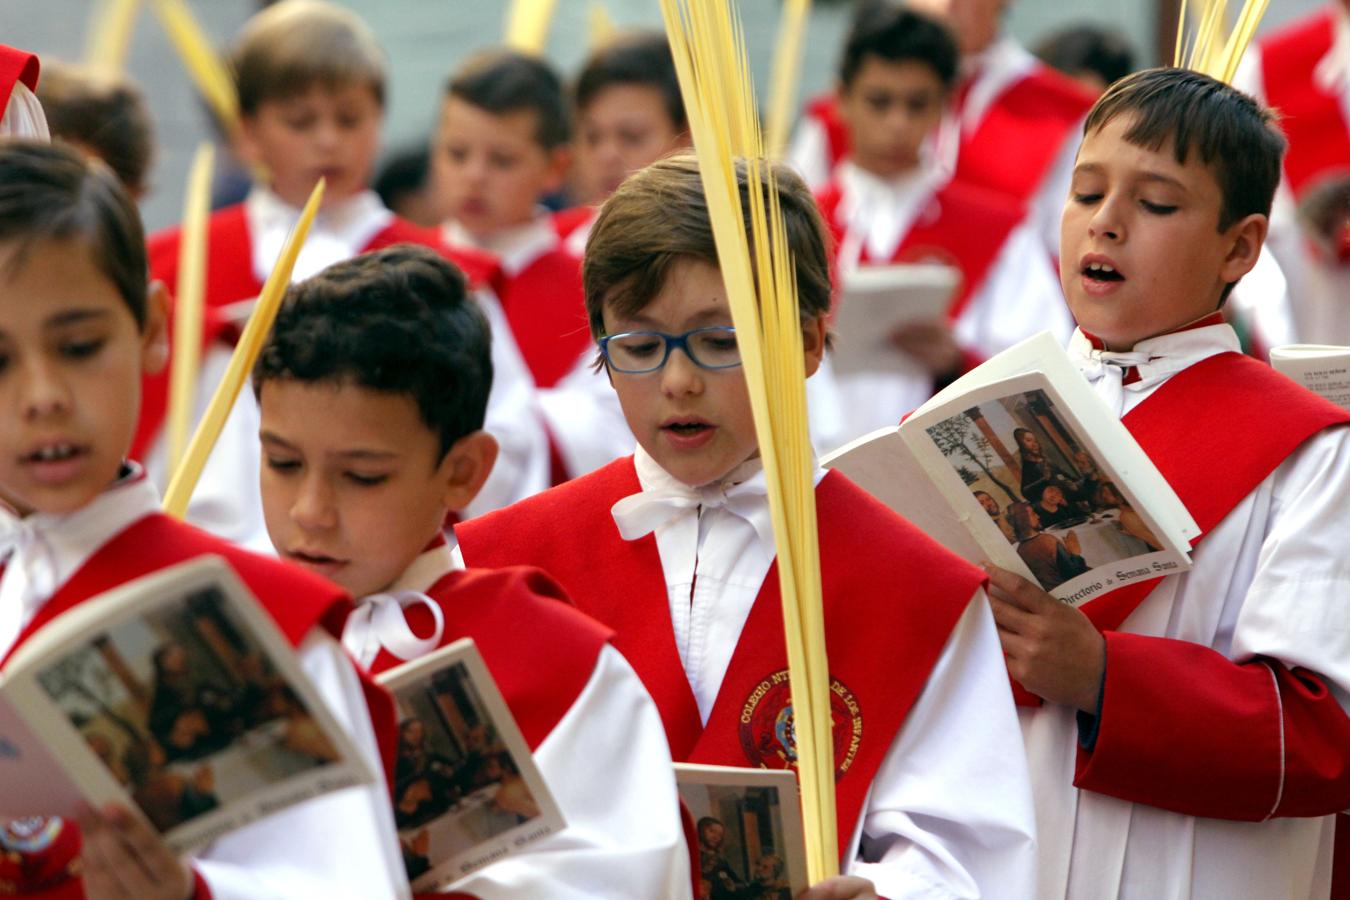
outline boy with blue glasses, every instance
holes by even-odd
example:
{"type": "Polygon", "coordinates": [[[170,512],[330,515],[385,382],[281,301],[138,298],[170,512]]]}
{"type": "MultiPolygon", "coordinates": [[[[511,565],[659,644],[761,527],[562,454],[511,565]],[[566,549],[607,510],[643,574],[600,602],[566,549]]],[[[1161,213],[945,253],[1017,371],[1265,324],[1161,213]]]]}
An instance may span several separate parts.
{"type": "MultiPolygon", "coordinates": [[[[607,625],[657,703],[675,760],[742,767],[792,768],[796,761],[774,543],[754,424],[696,162],[683,157],[661,161],[630,177],[603,207],[591,235],[583,270],[589,320],[605,367],[638,445],[636,453],[550,491],[457,527],[461,553],[471,565],[538,564],[559,580],[580,609],[607,625]]],[[[924,893],[1018,897],[1031,895],[1032,806],[1007,678],[979,572],[948,553],[839,474],[816,471],[826,629],[832,686],[842,876],[807,893],[807,897],[903,897],[924,893]]],[[[819,213],[801,179],[780,168],[775,172],[801,299],[804,372],[815,373],[826,349],[830,289],[828,260],[819,213]]]]}

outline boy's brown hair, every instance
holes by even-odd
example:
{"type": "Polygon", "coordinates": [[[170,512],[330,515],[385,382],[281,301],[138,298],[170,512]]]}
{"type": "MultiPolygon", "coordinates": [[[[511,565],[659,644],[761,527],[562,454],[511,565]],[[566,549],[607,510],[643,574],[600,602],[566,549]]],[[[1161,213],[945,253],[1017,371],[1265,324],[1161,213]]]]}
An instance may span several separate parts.
{"type": "Polygon", "coordinates": [[[504,115],[520,110],[527,110],[535,113],[535,141],[547,152],[567,143],[570,137],[570,126],[567,104],[561,80],[552,67],[542,59],[509,49],[498,49],[477,54],[451,76],[446,85],[446,97],[455,97],[495,115],[504,115]]]}
{"type": "Polygon", "coordinates": [[[230,58],[235,71],[241,113],[246,116],[255,114],[262,102],[287,99],[303,93],[316,84],[334,90],[353,85],[369,87],[378,103],[383,107],[385,88],[385,56],[367,25],[350,10],[319,0],[283,0],[248,19],[230,58]]]}
{"type": "Polygon", "coordinates": [[[52,136],[86,149],[105,162],[128,190],[136,194],[143,193],[147,186],[146,178],[153,155],[152,121],[141,90],[122,76],[85,67],[52,62],[44,64],[38,93],[52,136]]]}
{"type": "MultiPolygon", "coordinates": [[[[591,332],[596,338],[604,334],[603,311],[606,302],[615,314],[630,315],[642,310],[661,290],[673,264],[682,259],[695,258],[716,266],[718,258],[697,159],[686,154],[661,160],[629,177],[602,206],[587,242],[583,266],[585,301],[591,332]]],[[[771,164],[795,267],[801,316],[805,321],[829,314],[831,287],[826,231],[812,195],[799,176],[783,164],[771,164]]],[[[749,224],[747,167],[739,160],[737,170],[747,231],[749,224]]]]}
{"type": "Polygon", "coordinates": [[[651,87],[660,93],[670,122],[676,132],[687,131],[688,123],[671,49],[664,33],[643,31],[620,36],[601,47],[588,58],[576,81],[573,93],[575,106],[578,112],[584,111],[604,89],[616,85],[633,85],[651,87]]]}
{"type": "Polygon", "coordinates": [[[1170,139],[1176,161],[1183,166],[1192,152],[1196,152],[1218,181],[1223,199],[1216,228],[1221,232],[1250,214],[1269,215],[1280,179],[1282,158],[1288,143],[1277,127],[1275,114],[1247,95],[1226,84],[1201,73],[1177,68],[1154,68],[1125,77],[1108,88],[1091,109],[1084,124],[1085,136],[1123,115],[1134,118],[1123,139],[1137,146],[1158,152],[1170,139]]]}

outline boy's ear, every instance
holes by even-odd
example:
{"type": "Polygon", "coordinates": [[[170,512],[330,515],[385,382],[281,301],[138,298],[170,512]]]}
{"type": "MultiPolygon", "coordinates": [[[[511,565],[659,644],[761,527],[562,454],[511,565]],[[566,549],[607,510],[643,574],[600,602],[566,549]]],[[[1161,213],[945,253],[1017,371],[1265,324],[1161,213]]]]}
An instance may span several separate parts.
{"type": "Polygon", "coordinates": [[[444,490],[443,503],[451,510],[460,510],[468,506],[478,494],[491,472],[498,454],[498,444],[495,438],[486,431],[478,430],[462,437],[449,450],[440,465],[439,473],[444,490]]]}
{"type": "Polygon", "coordinates": [[[1230,226],[1228,233],[1231,243],[1221,271],[1222,282],[1232,284],[1248,273],[1255,266],[1268,231],[1269,221],[1267,216],[1258,213],[1249,215],[1230,226]]]}
{"type": "Polygon", "coordinates": [[[163,371],[168,362],[169,350],[167,319],[168,295],[165,287],[161,281],[152,281],[147,292],[145,324],[142,335],[141,364],[143,372],[147,374],[157,374],[163,371]]]}
{"type": "Polygon", "coordinates": [[[805,377],[811,377],[818,370],[827,346],[827,324],[825,315],[818,315],[803,323],[803,346],[805,357],[805,377]]]}

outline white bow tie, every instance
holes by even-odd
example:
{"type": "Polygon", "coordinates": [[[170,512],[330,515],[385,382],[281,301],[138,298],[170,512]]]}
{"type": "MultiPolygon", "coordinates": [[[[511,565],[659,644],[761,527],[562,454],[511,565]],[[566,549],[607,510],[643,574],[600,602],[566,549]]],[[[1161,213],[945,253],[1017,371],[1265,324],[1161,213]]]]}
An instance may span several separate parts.
{"type": "Polygon", "coordinates": [[[57,578],[56,550],[43,529],[36,527],[29,521],[0,510],[0,563],[4,564],[6,572],[20,571],[26,586],[25,595],[47,597],[55,590],[57,578]]]}
{"type": "Polygon", "coordinates": [[[612,506],[611,513],[624,540],[637,540],[672,522],[689,510],[723,508],[748,522],[764,545],[771,548],[775,546],[765,484],[762,475],[731,486],[711,485],[698,488],[645,491],[623,498],[612,506]]]}
{"type": "Polygon", "coordinates": [[[444,615],[439,605],[424,594],[413,591],[399,591],[392,593],[371,595],[363,600],[351,614],[344,626],[341,640],[343,645],[362,666],[368,668],[374,661],[382,648],[403,661],[419,658],[439,646],[444,633],[444,615]],[[427,638],[418,638],[408,625],[403,609],[425,603],[433,617],[434,627],[432,635],[427,638]]]}
{"type": "Polygon", "coordinates": [[[1118,352],[1093,349],[1084,356],[1076,356],[1075,361],[1080,371],[1096,388],[1098,393],[1117,416],[1122,415],[1124,410],[1124,379],[1126,371],[1131,368],[1137,369],[1141,386],[1145,379],[1153,375],[1152,365],[1158,358],[1146,351],[1118,352]]]}

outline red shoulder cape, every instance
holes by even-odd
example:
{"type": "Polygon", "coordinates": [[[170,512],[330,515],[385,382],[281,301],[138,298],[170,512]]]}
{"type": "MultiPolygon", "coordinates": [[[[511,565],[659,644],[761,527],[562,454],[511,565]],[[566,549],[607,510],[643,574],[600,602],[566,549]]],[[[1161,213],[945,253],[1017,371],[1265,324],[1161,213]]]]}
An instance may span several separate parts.
{"type": "MultiPolygon", "coordinates": [[[[958,318],[987,276],[1011,232],[1025,216],[1021,203],[1007,196],[970,184],[949,182],[929,199],[889,260],[873,260],[864,253],[864,262],[878,264],[897,262],[939,262],[954,266],[961,272],[961,284],[948,310],[949,321],[958,318]]],[[[833,237],[836,252],[844,236],[844,225],[838,219],[838,207],[842,200],[842,189],[836,178],[817,195],[817,203],[833,237]]]]}
{"type": "Polygon", "coordinates": [[[1328,8],[1298,20],[1260,42],[1264,85],[1267,102],[1280,112],[1280,124],[1288,139],[1289,146],[1284,161],[1285,174],[1296,198],[1324,176],[1350,174],[1350,122],[1346,121],[1341,98],[1322,89],[1311,78],[1315,66],[1333,46],[1335,12],[1328,8]]]}
{"type": "Polygon", "coordinates": [[[1030,200],[1046,176],[1050,166],[1075,127],[1091,107],[1094,98],[1069,78],[1037,62],[1032,70],[995,99],[974,131],[960,142],[955,180],[969,182],[1011,196],[1024,203],[1030,200]]]}
{"type": "MultiPolygon", "coordinates": [[[[465,558],[476,564],[527,562],[539,565],[559,580],[581,610],[616,630],[615,644],[632,663],[659,707],[676,760],[754,767],[792,767],[795,753],[783,739],[783,722],[791,722],[777,567],[771,568],[750,613],[706,726],[702,723],[674,641],[662,568],[654,537],[623,541],[609,513],[614,502],[640,490],[631,456],[516,505],[460,524],[456,529],[465,558]]],[[[817,489],[825,618],[831,668],[841,854],[851,837],[873,777],[983,575],[924,536],[840,474],[830,472],[817,489]],[[876,659],[904,660],[900,666],[877,667],[876,659]],[[858,565],[858,547],[867,547],[868,565],[858,565]]]]}
{"type": "Polygon", "coordinates": [[[22,83],[31,91],[37,91],[40,72],[40,62],[37,54],[0,44],[0,116],[2,116],[8,104],[15,84],[22,83]]]}
{"type": "MultiPolygon", "coordinates": [[[[503,568],[461,570],[445,574],[427,593],[445,613],[441,647],[463,637],[473,638],[532,751],[536,749],[575,702],[594,672],[599,652],[613,632],[572,608],[560,586],[543,571],[521,565],[503,568]]],[[[410,626],[416,634],[430,633],[433,626],[431,614],[419,604],[405,611],[410,626]]],[[[403,663],[383,649],[370,668],[380,673],[403,663]]]]}
{"type": "Polygon", "coordinates": [[[541,387],[550,387],[575,368],[580,357],[592,343],[585,306],[581,274],[581,260],[568,253],[560,244],[538,257],[514,277],[502,276],[499,297],[513,335],[537,385],[541,387]]]}

